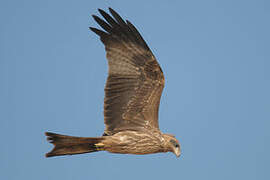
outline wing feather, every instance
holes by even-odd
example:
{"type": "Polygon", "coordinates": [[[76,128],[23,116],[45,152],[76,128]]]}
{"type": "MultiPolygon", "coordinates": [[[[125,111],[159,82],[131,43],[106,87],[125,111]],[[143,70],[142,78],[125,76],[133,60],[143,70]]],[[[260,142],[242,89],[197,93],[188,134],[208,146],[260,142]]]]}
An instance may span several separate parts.
{"type": "Polygon", "coordinates": [[[112,31],[112,29],[109,24],[108,24],[103,20],[97,16],[93,15],[93,17],[98,24],[105,30],[109,33],[113,32],[112,31]]]}
{"type": "Polygon", "coordinates": [[[105,89],[104,110],[104,119],[106,127],[105,134],[110,135],[123,130],[140,130],[143,128],[150,128],[159,129],[158,122],[158,112],[160,99],[164,85],[164,78],[163,73],[159,65],[151,51],[136,28],[128,21],[125,22],[113,9],[109,8],[112,17],[103,10],[99,9],[100,14],[102,15],[107,22],[94,15],[93,16],[96,21],[106,32],[95,28],[90,27],[90,29],[98,35],[105,46],[106,54],[108,61],[109,68],[108,72],[108,76],[105,89]]]}
{"type": "Polygon", "coordinates": [[[117,22],[108,14],[104,11],[102,9],[98,9],[98,10],[100,13],[106,20],[110,25],[114,27],[118,26],[117,22]]]}
{"type": "Polygon", "coordinates": [[[125,22],[118,13],[111,8],[109,8],[109,10],[112,15],[117,21],[121,27],[126,27],[126,23],[125,22]]]}

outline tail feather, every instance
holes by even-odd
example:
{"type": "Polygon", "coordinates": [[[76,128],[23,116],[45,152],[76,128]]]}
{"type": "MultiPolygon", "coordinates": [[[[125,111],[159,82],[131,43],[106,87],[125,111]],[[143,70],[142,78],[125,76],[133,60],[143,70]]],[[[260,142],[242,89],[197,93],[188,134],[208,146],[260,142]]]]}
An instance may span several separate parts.
{"type": "Polygon", "coordinates": [[[63,135],[58,134],[49,132],[45,132],[46,137],[47,135],[47,140],[54,145],[54,147],[50,152],[46,154],[46,157],[60,156],[65,155],[70,155],[86,153],[94,152],[102,150],[102,145],[101,141],[105,138],[101,137],[90,138],[86,137],[78,137],[63,135]]]}

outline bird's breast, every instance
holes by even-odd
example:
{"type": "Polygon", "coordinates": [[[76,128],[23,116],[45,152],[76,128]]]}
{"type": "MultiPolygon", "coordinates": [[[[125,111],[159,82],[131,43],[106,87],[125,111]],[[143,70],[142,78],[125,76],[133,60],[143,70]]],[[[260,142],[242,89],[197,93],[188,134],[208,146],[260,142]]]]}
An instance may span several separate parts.
{"type": "Polygon", "coordinates": [[[124,131],[115,134],[112,136],[106,137],[106,141],[104,143],[107,151],[115,153],[134,154],[148,154],[153,153],[162,152],[162,140],[160,136],[156,136],[156,134],[147,132],[128,131],[124,131]]]}

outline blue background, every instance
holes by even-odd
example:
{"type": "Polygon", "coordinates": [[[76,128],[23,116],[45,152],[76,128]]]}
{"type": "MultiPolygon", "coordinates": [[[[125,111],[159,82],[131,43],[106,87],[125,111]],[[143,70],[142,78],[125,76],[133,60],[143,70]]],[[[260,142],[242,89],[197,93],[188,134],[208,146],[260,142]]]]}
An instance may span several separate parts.
{"type": "Polygon", "coordinates": [[[212,0],[166,1],[109,1],[93,0],[71,1],[66,0],[58,1],[14,1],[1,0],[0,5],[0,108],[1,146],[0,179],[43,180],[54,179],[58,180],[85,179],[101,180],[106,179],[202,179],[212,180],[235,179],[270,179],[270,94],[270,35],[270,3],[266,0],[238,0],[216,1],[212,0]],[[97,8],[107,9],[113,7],[124,19],[128,19],[137,27],[157,58],[165,74],[166,84],[162,98],[160,110],[160,127],[163,132],[175,134],[182,146],[182,156],[178,159],[171,153],[140,156],[111,154],[106,152],[46,159],[43,155],[53,147],[45,139],[44,132],[48,131],[79,136],[100,136],[104,131],[103,110],[104,86],[107,74],[107,65],[104,48],[96,35],[88,30],[89,26],[97,26],[90,14],[97,14],[97,8]]]}

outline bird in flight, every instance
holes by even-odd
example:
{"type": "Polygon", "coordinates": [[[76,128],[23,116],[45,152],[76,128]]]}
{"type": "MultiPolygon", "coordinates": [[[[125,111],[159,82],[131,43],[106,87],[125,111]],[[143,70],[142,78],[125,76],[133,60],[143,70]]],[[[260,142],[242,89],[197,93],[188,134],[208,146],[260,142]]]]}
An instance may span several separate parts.
{"type": "Polygon", "coordinates": [[[101,41],[105,46],[109,69],[105,90],[104,107],[104,120],[106,128],[102,137],[78,137],[56,134],[57,133],[46,132],[47,140],[55,146],[46,156],[47,157],[88,153],[100,151],[107,151],[112,153],[131,154],[148,154],[164,152],[173,152],[178,158],[181,152],[179,143],[174,135],[162,133],[159,129],[158,119],[158,115],[160,100],[164,86],[164,75],[156,59],[148,46],[136,28],[128,20],[124,21],[113,9],[109,8],[111,15],[100,9],[98,10],[104,19],[97,16],[93,15],[94,20],[104,29],[102,30],[92,27],[89,28],[99,36],[101,41]]]}

